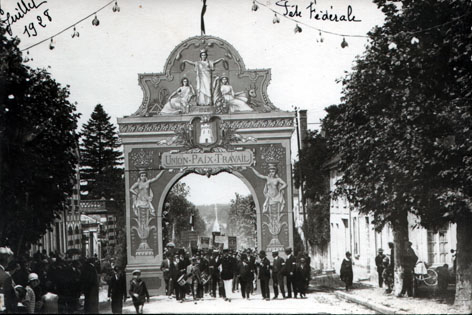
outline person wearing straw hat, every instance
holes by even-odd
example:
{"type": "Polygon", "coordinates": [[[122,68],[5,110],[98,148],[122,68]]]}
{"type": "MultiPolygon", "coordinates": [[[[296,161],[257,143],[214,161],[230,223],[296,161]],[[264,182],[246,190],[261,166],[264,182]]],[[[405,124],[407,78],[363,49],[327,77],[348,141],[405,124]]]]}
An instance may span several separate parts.
{"type": "Polygon", "coordinates": [[[145,282],[140,278],[141,274],[141,270],[134,270],[132,273],[133,278],[130,282],[130,286],[129,293],[132,298],[137,314],[142,314],[146,298],[148,303],[149,303],[150,298],[145,282]]]}

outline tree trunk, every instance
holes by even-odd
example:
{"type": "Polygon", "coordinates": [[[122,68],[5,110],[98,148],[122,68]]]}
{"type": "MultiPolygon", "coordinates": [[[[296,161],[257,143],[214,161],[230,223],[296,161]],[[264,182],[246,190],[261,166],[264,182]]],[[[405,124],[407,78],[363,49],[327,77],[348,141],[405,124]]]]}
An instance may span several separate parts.
{"type": "Polygon", "coordinates": [[[395,221],[397,221],[392,223],[392,230],[394,238],[394,295],[399,296],[403,286],[403,272],[404,260],[403,262],[405,247],[405,242],[409,240],[408,219],[408,215],[407,211],[403,211],[403,212],[399,214],[395,221]]]}
{"type": "Polygon", "coordinates": [[[311,267],[315,269],[316,270],[321,270],[325,269],[325,266],[328,266],[328,247],[325,245],[319,245],[316,244],[309,246],[310,249],[308,253],[310,254],[311,262],[311,267]]]}
{"type": "Polygon", "coordinates": [[[456,266],[456,283],[455,306],[463,307],[471,311],[472,311],[472,252],[472,219],[469,215],[468,219],[458,220],[457,225],[457,243],[456,266]]]}

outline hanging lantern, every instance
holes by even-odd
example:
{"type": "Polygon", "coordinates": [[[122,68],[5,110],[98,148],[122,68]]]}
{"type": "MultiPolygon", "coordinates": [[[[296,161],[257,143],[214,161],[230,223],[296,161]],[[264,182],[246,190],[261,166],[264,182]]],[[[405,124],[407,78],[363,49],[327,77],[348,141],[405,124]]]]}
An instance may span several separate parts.
{"type": "Polygon", "coordinates": [[[74,26],[73,31],[72,38],[77,37],[81,36],[80,35],[78,31],[76,31],[76,26],[74,26]]]}
{"type": "Polygon", "coordinates": [[[92,25],[97,26],[98,26],[100,22],[99,21],[96,14],[95,15],[95,16],[92,22],[92,25]]]}
{"type": "Polygon", "coordinates": [[[348,47],[348,44],[344,37],[343,36],[343,40],[341,44],[341,47],[344,48],[348,47]]]}
{"type": "Polygon", "coordinates": [[[53,39],[52,37],[50,42],[49,49],[52,50],[56,47],[55,46],[53,40],[53,39]]]}
{"type": "Polygon", "coordinates": [[[117,3],[117,1],[115,1],[115,3],[113,7],[112,6],[112,11],[115,12],[120,12],[120,8],[117,3]]]}
{"type": "Polygon", "coordinates": [[[24,62],[26,63],[30,61],[31,60],[33,60],[29,58],[29,50],[28,50],[25,57],[23,59],[24,62]]]}
{"type": "Polygon", "coordinates": [[[280,20],[276,13],[275,14],[273,20],[273,24],[280,23],[280,20]]]}
{"type": "Polygon", "coordinates": [[[302,29],[297,23],[296,26],[294,30],[295,33],[301,33],[302,31],[302,29]]]}
{"type": "Polygon", "coordinates": [[[254,10],[254,12],[258,10],[258,6],[255,1],[253,1],[252,10],[253,12],[254,10]]]}
{"type": "Polygon", "coordinates": [[[388,49],[391,50],[393,50],[397,49],[397,44],[396,44],[393,42],[392,42],[388,45],[388,49]]]}

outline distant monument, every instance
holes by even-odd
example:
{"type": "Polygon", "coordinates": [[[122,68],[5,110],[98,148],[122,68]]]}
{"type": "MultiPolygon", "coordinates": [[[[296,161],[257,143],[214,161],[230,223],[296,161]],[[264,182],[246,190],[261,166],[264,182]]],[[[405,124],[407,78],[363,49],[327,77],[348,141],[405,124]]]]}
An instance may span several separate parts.
{"type": "Polygon", "coordinates": [[[213,224],[212,232],[215,233],[219,233],[221,232],[221,228],[219,223],[218,220],[218,215],[217,206],[215,203],[214,207],[215,213],[215,220],[213,224]]]}

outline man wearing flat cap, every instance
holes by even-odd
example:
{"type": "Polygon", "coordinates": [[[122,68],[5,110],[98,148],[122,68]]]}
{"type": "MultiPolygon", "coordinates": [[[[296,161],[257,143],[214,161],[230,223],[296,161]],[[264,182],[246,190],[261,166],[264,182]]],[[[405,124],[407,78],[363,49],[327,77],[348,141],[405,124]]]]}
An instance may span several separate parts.
{"type": "Polygon", "coordinates": [[[262,297],[266,300],[270,300],[270,292],[269,288],[270,274],[270,261],[267,259],[265,251],[261,250],[259,254],[260,261],[259,264],[259,276],[261,288],[262,297]]]}
{"type": "Polygon", "coordinates": [[[143,313],[143,309],[145,301],[149,302],[150,297],[145,283],[140,277],[142,272],[139,270],[134,270],[132,274],[134,278],[130,282],[130,286],[129,293],[132,298],[137,314],[143,313]]]}

